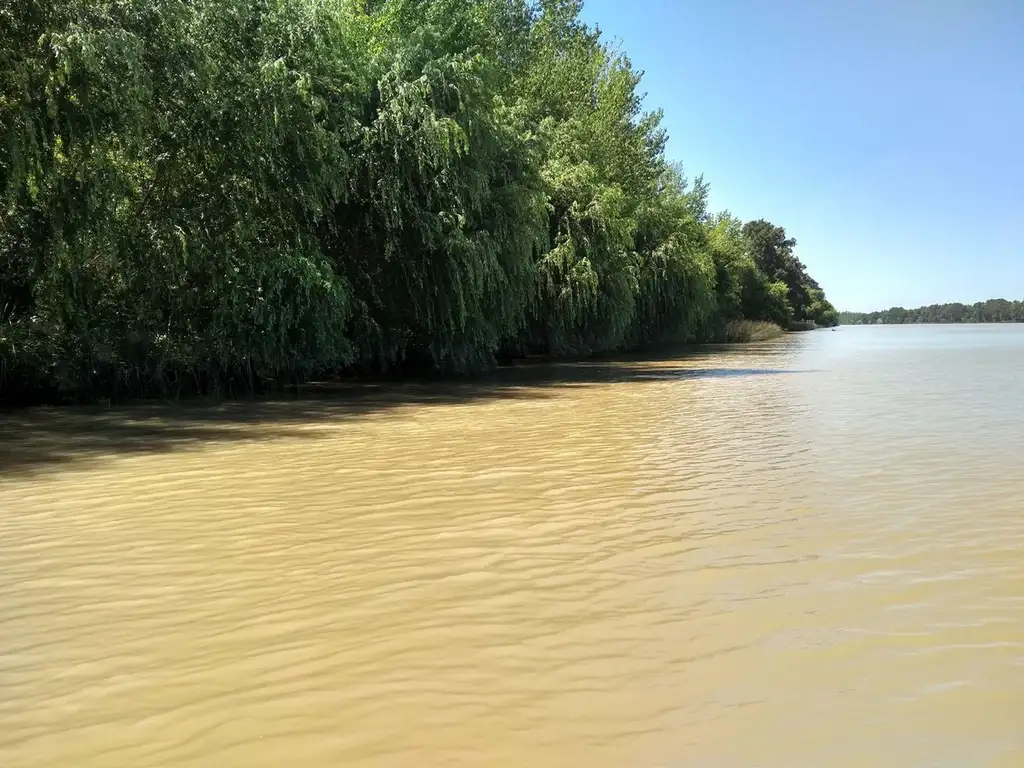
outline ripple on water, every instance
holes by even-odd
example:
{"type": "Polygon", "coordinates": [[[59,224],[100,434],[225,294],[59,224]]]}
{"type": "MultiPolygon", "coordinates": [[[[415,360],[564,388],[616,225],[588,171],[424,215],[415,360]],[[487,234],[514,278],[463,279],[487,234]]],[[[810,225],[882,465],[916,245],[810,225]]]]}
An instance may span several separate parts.
{"type": "Polygon", "coordinates": [[[283,404],[240,404],[219,409],[35,413],[4,425],[18,451],[0,482],[0,761],[4,766],[309,765],[662,765],[666,764],[1017,765],[1024,761],[1024,559],[1017,550],[1024,534],[1021,405],[1007,382],[1020,380],[1024,337],[954,353],[945,344],[902,345],[898,367],[875,329],[846,330],[678,359],[515,370],[479,384],[378,390],[283,404]],[[73,452],[59,440],[77,434],[73,452]]]}

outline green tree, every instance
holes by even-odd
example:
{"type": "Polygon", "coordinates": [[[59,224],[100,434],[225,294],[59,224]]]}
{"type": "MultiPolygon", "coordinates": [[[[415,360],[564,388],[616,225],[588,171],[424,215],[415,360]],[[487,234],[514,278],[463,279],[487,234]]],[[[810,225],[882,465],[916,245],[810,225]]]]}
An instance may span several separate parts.
{"type": "MultiPolygon", "coordinates": [[[[287,381],[351,371],[480,370],[504,353],[577,354],[721,337],[726,324],[739,320],[834,322],[835,311],[794,253],[795,243],[780,226],[708,214],[708,183],[666,160],[661,114],[642,109],[641,76],[627,56],[581,20],[579,0],[149,0],[39,0],[16,4],[0,0],[0,337],[0,390],[4,397],[37,395],[87,398],[255,391],[287,381]]],[[[1017,308],[995,304],[963,311],[961,317],[1012,317],[1017,308]]]]}
{"type": "Polygon", "coordinates": [[[1009,301],[1005,299],[991,299],[968,306],[961,303],[937,304],[908,310],[901,307],[894,307],[886,310],[867,313],[845,312],[838,313],[838,321],[843,325],[866,324],[944,323],[957,323],[1024,322],[1024,301],[1009,301]]]}

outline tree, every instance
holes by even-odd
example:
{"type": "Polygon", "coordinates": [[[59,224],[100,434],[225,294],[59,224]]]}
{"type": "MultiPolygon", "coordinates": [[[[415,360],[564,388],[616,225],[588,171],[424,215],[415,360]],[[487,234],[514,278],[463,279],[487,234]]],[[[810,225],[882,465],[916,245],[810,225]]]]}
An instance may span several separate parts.
{"type": "Polygon", "coordinates": [[[472,371],[493,366],[496,355],[589,353],[719,337],[727,323],[741,319],[830,322],[834,311],[794,253],[795,243],[779,226],[708,213],[708,183],[666,160],[661,113],[642,109],[641,71],[580,18],[580,0],[281,0],[272,4],[234,0],[37,0],[0,13],[0,128],[7,151],[0,154],[0,390],[4,395],[88,398],[258,391],[292,381],[353,371],[472,371]]]}
{"type": "Polygon", "coordinates": [[[839,322],[845,325],[868,324],[943,323],[1024,322],[1024,301],[1010,301],[1003,299],[992,299],[968,306],[961,303],[937,304],[908,310],[901,307],[894,307],[887,310],[868,313],[842,312],[837,314],[839,322]]]}

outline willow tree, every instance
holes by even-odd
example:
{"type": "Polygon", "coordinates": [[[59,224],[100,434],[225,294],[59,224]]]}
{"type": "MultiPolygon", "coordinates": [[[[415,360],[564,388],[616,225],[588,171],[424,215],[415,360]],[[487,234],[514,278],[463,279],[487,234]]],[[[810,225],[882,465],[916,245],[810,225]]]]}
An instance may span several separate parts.
{"type": "Polygon", "coordinates": [[[558,354],[616,350],[675,340],[700,341],[731,317],[834,319],[833,308],[772,224],[720,222],[707,214],[707,185],[666,161],[661,114],[642,109],[641,73],[581,18],[577,0],[36,0],[0,11],[0,307],[0,388],[70,392],[83,397],[253,390],[283,381],[361,369],[477,370],[493,364],[495,354],[537,349],[558,354]]]}
{"type": "Polygon", "coordinates": [[[502,340],[516,333],[524,321],[525,298],[533,283],[533,256],[540,240],[544,199],[537,170],[519,118],[500,97],[507,75],[494,53],[492,6],[459,2],[415,3],[395,0],[354,15],[373,82],[363,102],[349,199],[331,212],[331,256],[353,287],[356,303],[350,333],[363,366],[380,368],[411,363],[464,370],[486,364],[502,340]]]}
{"type": "Polygon", "coordinates": [[[671,322],[651,316],[668,306],[662,299],[676,287],[684,290],[670,301],[684,301],[690,275],[700,280],[687,237],[673,211],[675,190],[664,159],[665,136],[657,113],[647,114],[641,110],[640,77],[626,56],[601,43],[598,32],[579,21],[579,2],[554,0],[538,4],[530,30],[529,53],[523,72],[510,81],[509,99],[516,99],[539,150],[547,197],[547,239],[537,264],[537,299],[526,334],[526,345],[554,353],[612,350],[650,338],[671,322]],[[668,274],[678,282],[669,288],[661,279],[668,274]]]}
{"type": "Polygon", "coordinates": [[[711,334],[711,320],[716,307],[716,266],[710,249],[707,228],[707,186],[700,177],[690,184],[679,166],[670,166],[664,170],[655,196],[642,208],[636,242],[640,263],[640,278],[636,300],[637,308],[631,336],[632,346],[641,346],[669,342],[690,342],[704,339],[711,334]]]}
{"type": "Polygon", "coordinates": [[[346,91],[357,82],[345,53],[351,48],[339,18],[318,4],[156,0],[150,3],[41,0],[31,5],[37,14],[17,18],[16,49],[5,54],[4,66],[18,93],[5,96],[3,120],[15,162],[5,172],[3,194],[16,231],[4,243],[31,262],[32,306],[21,311],[22,326],[47,343],[31,364],[56,384],[87,391],[128,386],[140,393],[184,385],[190,390],[285,373],[309,375],[329,359],[344,363],[347,353],[342,333],[348,295],[312,236],[311,224],[344,195],[349,159],[344,149],[352,123],[346,91]]]}

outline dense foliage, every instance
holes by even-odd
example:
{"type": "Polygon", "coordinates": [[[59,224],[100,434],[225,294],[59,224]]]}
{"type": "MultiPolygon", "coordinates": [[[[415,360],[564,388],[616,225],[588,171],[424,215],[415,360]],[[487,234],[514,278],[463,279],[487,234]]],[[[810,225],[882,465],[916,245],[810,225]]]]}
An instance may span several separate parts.
{"type": "Polygon", "coordinates": [[[840,323],[847,325],[882,324],[952,323],[991,323],[1024,322],[1024,301],[1010,301],[1003,299],[992,299],[970,305],[958,303],[932,305],[909,310],[901,307],[895,307],[885,310],[868,313],[845,312],[839,313],[840,323]]]}
{"type": "Polygon", "coordinates": [[[473,370],[491,366],[496,356],[581,354],[719,337],[737,319],[835,324],[836,314],[793,252],[795,242],[779,227],[707,211],[708,186],[666,161],[660,114],[641,111],[640,73],[580,18],[577,0],[0,0],[0,391],[6,397],[42,392],[92,397],[257,390],[277,383],[352,370],[473,370]]]}

